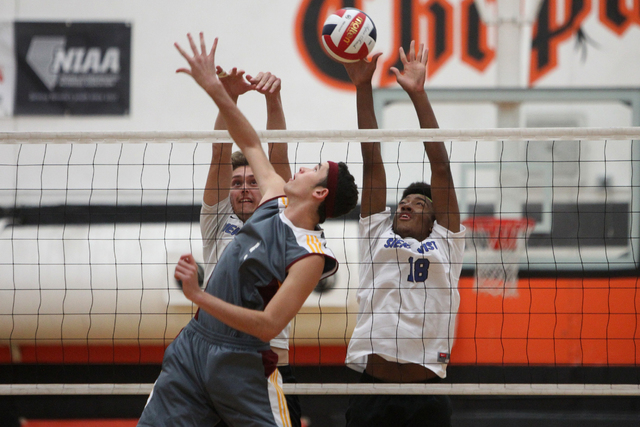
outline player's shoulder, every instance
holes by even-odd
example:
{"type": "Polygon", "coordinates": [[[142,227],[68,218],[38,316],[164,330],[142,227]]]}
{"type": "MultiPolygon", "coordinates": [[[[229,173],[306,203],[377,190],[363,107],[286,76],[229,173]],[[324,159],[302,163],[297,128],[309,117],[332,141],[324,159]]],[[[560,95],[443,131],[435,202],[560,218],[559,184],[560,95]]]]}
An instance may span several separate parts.
{"type": "Polygon", "coordinates": [[[384,211],[373,213],[365,217],[360,216],[359,220],[359,224],[361,232],[371,232],[375,230],[378,232],[383,232],[387,229],[390,229],[392,225],[392,216],[390,207],[386,207],[384,211]]]}
{"type": "Polygon", "coordinates": [[[270,217],[278,213],[286,208],[287,198],[282,196],[278,196],[261,202],[254,212],[250,219],[254,222],[270,217]]]}
{"type": "Polygon", "coordinates": [[[262,201],[257,209],[257,210],[262,209],[283,209],[287,207],[288,203],[288,198],[284,196],[278,196],[262,201]]]}
{"type": "Polygon", "coordinates": [[[439,224],[436,220],[429,238],[434,238],[438,237],[443,238],[464,237],[466,230],[465,226],[461,224],[459,232],[454,232],[439,224]]]}
{"type": "Polygon", "coordinates": [[[201,213],[232,213],[233,210],[230,199],[227,197],[212,205],[208,205],[204,200],[201,207],[201,213]]]}

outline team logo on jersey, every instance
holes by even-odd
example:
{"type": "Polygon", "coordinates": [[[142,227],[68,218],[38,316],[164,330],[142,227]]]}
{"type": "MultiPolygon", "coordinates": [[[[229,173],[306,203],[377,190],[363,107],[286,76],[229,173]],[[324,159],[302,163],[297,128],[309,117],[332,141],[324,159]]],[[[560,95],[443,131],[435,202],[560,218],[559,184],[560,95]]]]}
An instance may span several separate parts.
{"type": "Polygon", "coordinates": [[[229,224],[230,223],[226,224],[223,230],[224,233],[227,234],[232,235],[232,236],[237,234],[240,230],[240,227],[236,226],[237,225],[229,224]]]}
{"type": "Polygon", "coordinates": [[[384,246],[384,248],[405,248],[410,249],[410,245],[403,240],[404,239],[393,238],[389,238],[386,242],[384,246]]]}
{"type": "Polygon", "coordinates": [[[420,248],[417,249],[418,253],[423,254],[427,252],[437,250],[438,248],[435,242],[433,241],[428,241],[421,244],[420,248]]]}

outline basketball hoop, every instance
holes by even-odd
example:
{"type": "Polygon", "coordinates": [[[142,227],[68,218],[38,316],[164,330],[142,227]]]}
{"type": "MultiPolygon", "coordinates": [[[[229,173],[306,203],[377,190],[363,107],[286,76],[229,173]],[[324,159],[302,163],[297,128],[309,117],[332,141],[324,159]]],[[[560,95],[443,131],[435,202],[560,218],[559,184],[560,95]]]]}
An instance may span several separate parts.
{"type": "Polygon", "coordinates": [[[493,295],[514,296],[517,292],[518,275],[520,259],[524,252],[526,240],[534,228],[535,221],[528,218],[473,217],[462,222],[470,233],[471,248],[476,254],[476,291],[493,295]]]}

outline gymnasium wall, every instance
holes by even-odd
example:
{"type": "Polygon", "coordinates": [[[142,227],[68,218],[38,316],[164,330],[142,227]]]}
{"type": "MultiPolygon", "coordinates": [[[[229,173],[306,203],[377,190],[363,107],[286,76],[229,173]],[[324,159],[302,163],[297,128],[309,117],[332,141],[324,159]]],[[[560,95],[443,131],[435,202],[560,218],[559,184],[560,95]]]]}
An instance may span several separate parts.
{"type": "MultiPolygon", "coordinates": [[[[375,51],[382,53],[380,70],[373,80],[376,87],[394,87],[395,81],[387,67],[398,63],[398,45],[407,47],[411,38],[426,42],[431,49],[428,82],[429,87],[495,87],[504,85],[499,76],[495,26],[484,26],[478,21],[479,30],[471,32],[470,21],[478,17],[471,0],[438,0],[426,2],[410,2],[395,0],[299,0],[235,0],[188,0],[177,2],[166,0],[114,0],[110,2],[66,0],[52,2],[40,0],[15,0],[0,2],[0,21],[5,28],[14,21],[95,22],[128,22],[132,29],[131,109],[125,117],[0,117],[0,131],[114,131],[211,130],[216,109],[213,104],[188,76],[174,74],[185,63],[173,46],[174,41],[186,46],[186,33],[204,32],[210,46],[214,36],[220,37],[217,59],[224,68],[237,66],[251,74],[268,70],[282,78],[284,105],[289,129],[348,129],[356,127],[354,94],[345,82],[346,74],[339,64],[333,63],[318,50],[313,36],[328,11],[345,5],[360,7],[372,17],[377,26],[378,40],[375,51]]],[[[523,87],[637,87],[640,83],[638,69],[640,56],[634,54],[640,41],[639,11],[614,2],[606,9],[603,2],[565,2],[551,0],[545,2],[538,33],[530,24],[522,27],[522,41],[513,40],[513,52],[522,51],[521,57],[513,56],[508,62],[520,64],[516,86],[523,87]]],[[[473,114],[462,113],[458,105],[437,110],[442,127],[496,127],[496,119],[491,109],[472,105],[473,114]]],[[[255,125],[261,128],[265,120],[264,101],[256,93],[241,97],[240,105],[255,125]]],[[[415,127],[415,121],[385,120],[384,127],[415,127]]],[[[593,114],[577,111],[576,115],[586,118],[580,126],[599,126],[592,119],[593,114]]],[[[605,112],[598,115],[615,121],[620,112],[605,112]]],[[[493,2],[485,2],[491,11],[493,2]]],[[[10,84],[6,77],[0,84],[10,84]]]]}

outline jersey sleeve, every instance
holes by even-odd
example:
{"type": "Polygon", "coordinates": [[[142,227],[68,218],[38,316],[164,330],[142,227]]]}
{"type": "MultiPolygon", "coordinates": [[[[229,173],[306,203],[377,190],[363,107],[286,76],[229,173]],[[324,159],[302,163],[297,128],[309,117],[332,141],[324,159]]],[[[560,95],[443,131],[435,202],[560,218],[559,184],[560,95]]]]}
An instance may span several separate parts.
{"type": "Polygon", "coordinates": [[[200,214],[200,225],[203,242],[204,247],[211,247],[217,237],[220,233],[221,229],[233,212],[229,198],[226,198],[215,205],[211,206],[203,202],[200,214]]]}
{"type": "MultiPolygon", "coordinates": [[[[309,255],[314,254],[318,254],[324,256],[325,264],[321,279],[328,277],[336,273],[338,269],[338,262],[330,248],[327,245],[324,235],[311,234],[307,234],[299,237],[297,242],[308,251],[309,255]]],[[[294,261],[294,262],[305,257],[303,256],[294,261]]]]}
{"type": "Polygon", "coordinates": [[[360,217],[359,223],[360,233],[359,235],[363,238],[374,238],[378,237],[392,225],[391,207],[386,207],[385,211],[372,214],[366,217],[360,217]]]}
{"type": "Polygon", "coordinates": [[[217,204],[212,206],[203,203],[200,215],[200,224],[203,247],[203,253],[205,273],[205,278],[208,278],[226,246],[232,241],[235,232],[237,232],[235,228],[239,229],[243,225],[240,220],[231,221],[233,212],[230,201],[227,198],[217,204]],[[233,222],[234,229],[225,234],[225,229],[230,221],[233,222]]]}
{"type": "Polygon", "coordinates": [[[458,247],[463,251],[464,249],[466,229],[464,225],[461,224],[459,232],[455,233],[440,225],[435,221],[430,238],[436,237],[445,240],[451,241],[452,245],[458,247]]]}
{"type": "MultiPolygon", "coordinates": [[[[360,238],[358,240],[359,252],[361,259],[368,259],[371,254],[372,249],[376,247],[380,240],[382,235],[391,228],[392,224],[391,210],[388,206],[383,212],[373,214],[363,218],[361,217],[359,221],[359,234],[360,238]]],[[[360,266],[361,269],[366,267],[360,266]]]]}
{"type": "Polygon", "coordinates": [[[451,264],[451,266],[454,277],[459,278],[461,274],[464,254],[466,228],[461,224],[461,228],[459,232],[455,233],[440,225],[435,221],[431,234],[428,238],[433,239],[438,239],[445,244],[440,246],[445,250],[445,255],[451,264]]]}
{"type": "Polygon", "coordinates": [[[280,202],[281,209],[279,216],[281,222],[286,229],[290,230],[296,242],[288,247],[287,264],[287,270],[296,262],[308,256],[316,254],[324,256],[325,264],[321,280],[336,273],[338,266],[338,262],[334,254],[327,244],[324,233],[321,229],[309,230],[297,227],[290,222],[286,217],[283,212],[286,205],[286,199],[284,203],[280,202]]]}

